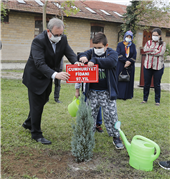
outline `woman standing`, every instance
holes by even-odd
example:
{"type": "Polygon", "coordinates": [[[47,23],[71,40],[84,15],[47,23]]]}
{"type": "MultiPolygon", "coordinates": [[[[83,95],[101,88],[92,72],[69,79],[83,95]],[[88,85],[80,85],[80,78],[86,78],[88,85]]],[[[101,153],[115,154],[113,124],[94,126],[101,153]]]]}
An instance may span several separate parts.
{"type": "Polygon", "coordinates": [[[118,86],[119,96],[118,94],[118,99],[124,99],[124,100],[133,98],[134,80],[135,66],[134,64],[136,60],[136,54],[137,54],[135,45],[136,44],[132,43],[133,38],[133,34],[131,31],[127,31],[124,36],[124,41],[118,43],[117,49],[116,50],[118,54],[117,74],[117,78],[122,71],[122,74],[127,74],[127,71],[130,76],[130,81],[126,82],[127,81],[119,81],[117,80],[118,86]]]}
{"type": "Polygon", "coordinates": [[[162,41],[161,34],[161,29],[157,28],[154,28],[152,32],[152,40],[147,41],[147,42],[145,45],[143,50],[146,54],[146,56],[144,64],[144,82],[143,99],[142,103],[146,103],[148,99],[150,88],[151,80],[153,75],[154,82],[155,100],[155,105],[159,106],[160,104],[161,89],[160,86],[161,80],[164,70],[164,60],[163,56],[165,52],[166,48],[166,43],[162,41]]]}

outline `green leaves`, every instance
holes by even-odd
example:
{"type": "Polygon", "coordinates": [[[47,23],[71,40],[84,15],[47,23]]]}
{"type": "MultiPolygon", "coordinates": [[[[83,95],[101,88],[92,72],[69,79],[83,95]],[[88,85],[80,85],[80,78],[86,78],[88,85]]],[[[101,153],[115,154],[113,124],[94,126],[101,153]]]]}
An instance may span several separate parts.
{"type": "Polygon", "coordinates": [[[152,26],[168,26],[165,24],[169,23],[170,15],[170,14],[167,13],[170,12],[170,3],[168,4],[167,4],[162,0],[144,1],[138,1],[132,0],[131,3],[131,5],[127,6],[126,10],[127,12],[123,15],[124,17],[124,24],[121,25],[122,31],[121,35],[123,36],[126,31],[131,30],[135,36],[138,29],[149,29],[151,25],[152,26]]]}
{"type": "Polygon", "coordinates": [[[94,135],[93,128],[94,121],[91,115],[91,110],[89,106],[88,107],[84,101],[85,97],[82,93],[80,100],[80,103],[76,118],[76,123],[72,125],[73,130],[73,135],[71,143],[72,149],[72,155],[76,157],[76,161],[79,162],[81,162],[89,160],[92,156],[93,155],[92,151],[95,145],[94,135]]]}
{"type": "Polygon", "coordinates": [[[1,2],[1,22],[3,22],[5,16],[7,16],[7,11],[8,11],[5,5],[1,2]]]}

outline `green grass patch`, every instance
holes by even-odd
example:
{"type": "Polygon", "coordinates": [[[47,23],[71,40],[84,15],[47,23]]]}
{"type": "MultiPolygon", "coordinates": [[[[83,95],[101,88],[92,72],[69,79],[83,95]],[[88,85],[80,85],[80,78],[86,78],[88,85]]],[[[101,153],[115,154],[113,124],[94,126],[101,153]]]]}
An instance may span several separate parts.
{"type": "MultiPolygon", "coordinates": [[[[170,67],[165,67],[163,76],[162,77],[161,83],[170,83],[170,67]]],[[[140,77],[141,69],[140,67],[135,67],[135,81],[140,81],[140,77]]]]}
{"type": "Polygon", "coordinates": [[[24,70],[20,69],[16,70],[18,69],[15,69],[11,70],[13,69],[6,70],[4,69],[0,71],[5,72],[12,72],[19,73],[23,73],[24,70]]]}
{"type": "MultiPolygon", "coordinates": [[[[71,123],[76,120],[70,116],[67,109],[68,104],[72,101],[75,91],[73,84],[62,84],[61,88],[60,99],[62,103],[55,103],[53,93],[51,93],[49,101],[45,106],[42,118],[42,129],[44,137],[52,141],[52,145],[46,146],[31,140],[31,136],[29,131],[24,129],[21,125],[27,117],[29,110],[27,88],[22,84],[21,80],[13,80],[1,79],[1,151],[2,155],[7,152],[16,151],[16,160],[20,160],[20,156],[27,156],[32,154],[28,151],[34,149],[40,153],[44,150],[50,150],[54,154],[60,151],[71,151],[71,142],[72,132],[71,123]],[[23,146],[25,149],[23,152],[23,146]]],[[[105,173],[113,171],[118,175],[123,177],[126,172],[128,177],[129,172],[137,178],[161,178],[165,179],[169,177],[169,172],[160,168],[157,163],[159,160],[170,160],[169,150],[170,142],[170,128],[169,130],[170,122],[169,112],[170,110],[170,93],[167,91],[162,91],[161,96],[161,106],[154,106],[154,92],[151,88],[149,99],[147,104],[140,104],[143,96],[143,90],[139,89],[134,89],[134,98],[130,100],[117,100],[118,117],[122,124],[121,128],[130,143],[134,135],[142,135],[156,142],[161,147],[161,154],[158,159],[154,163],[154,169],[150,172],[144,172],[136,170],[129,166],[128,162],[129,158],[126,150],[117,151],[112,144],[112,138],[108,136],[106,129],[103,124],[104,134],[95,133],[95,141],[96,143],[94,151],[94,155],[98,155],[103,158],[99,164],[99,170],[101,170],[105,173]],[[118,168],[108,168],[108,166],[113,164],[118,166],[118,168]]]]}

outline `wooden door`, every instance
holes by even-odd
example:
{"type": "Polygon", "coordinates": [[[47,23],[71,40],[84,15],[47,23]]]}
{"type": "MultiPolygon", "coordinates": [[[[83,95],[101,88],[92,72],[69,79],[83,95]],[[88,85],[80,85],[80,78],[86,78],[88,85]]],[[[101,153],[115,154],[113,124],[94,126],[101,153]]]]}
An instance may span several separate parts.
{"type": "Polygon", "coordinates": [[[152,40],[152,33],[153,32],[144,30],[143,33],[143,48],[145,44],[148,40],[152,40]]]}
{"type": "MultiPolygon", "coordinates": [[[[140,52],[141,56],[141,64],[140,79],[139,86],[142,87],[144,86],[144,72],[143,71],[145,58],[146,56],[145,52],[143,52],[143,48],[142,48],[140,52]]],[[[143,31],[143,46],[144,48],[144,46],[148,40],[152,40],[152,32],[150,31],[143,31]]],[[[152,78],[150,87],[154,87],[153,76],[152,78]]]]}

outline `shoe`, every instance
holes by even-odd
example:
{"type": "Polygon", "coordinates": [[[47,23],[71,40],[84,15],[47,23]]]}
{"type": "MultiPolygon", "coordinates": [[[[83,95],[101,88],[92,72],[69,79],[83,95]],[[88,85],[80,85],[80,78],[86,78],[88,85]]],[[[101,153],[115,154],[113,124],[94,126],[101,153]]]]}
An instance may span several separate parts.
{"type": "Polygon", "coordinates": [[[26,125],[25,121],[22,125],[22,128],[23,126],[26,130],[27,129],[31,130],[31,127],[26,125]]]}
{"type": "Polygon", "coordinates": [[[62,103],[59,99],[55,99],[55,102],[60,103],[62,103]]]}
{"type": "Polygon", "coordinates": [[[122,142],[119,137],[117,138],[113,137],[113,144],[114,144],[116,149],[123,149],[124,147],[122,143],[122,142]]]}
{"type": "Polygon", "coordinates": [[[160,103],[155,103],[156,106],[160,106],[160,103]]]}
{"type": "Polygon", "coordinates": [[[51,141],[49,141],[46,139],[42,137],[43,138],[33,139],[37,141],[37,142],[41,142],[43,144],[50,145],[51,143],[51,141]]]}
{"type": "Polygon", "coordinates": [[[103,133],[104,132],[101,127],[101,125],[96,125],[96,129],[99,133],[103,133]]]}
{"type": "Polygon", "coordinates": [[[163,168],[167,170],[170,170],[170,161],[162,161],[157,163],[163,168]]]}
{"type": "Polygon", "coordinates": [[[147,101],[142,101],[141,104],[143,104],[147,103],[147,101]]]}

